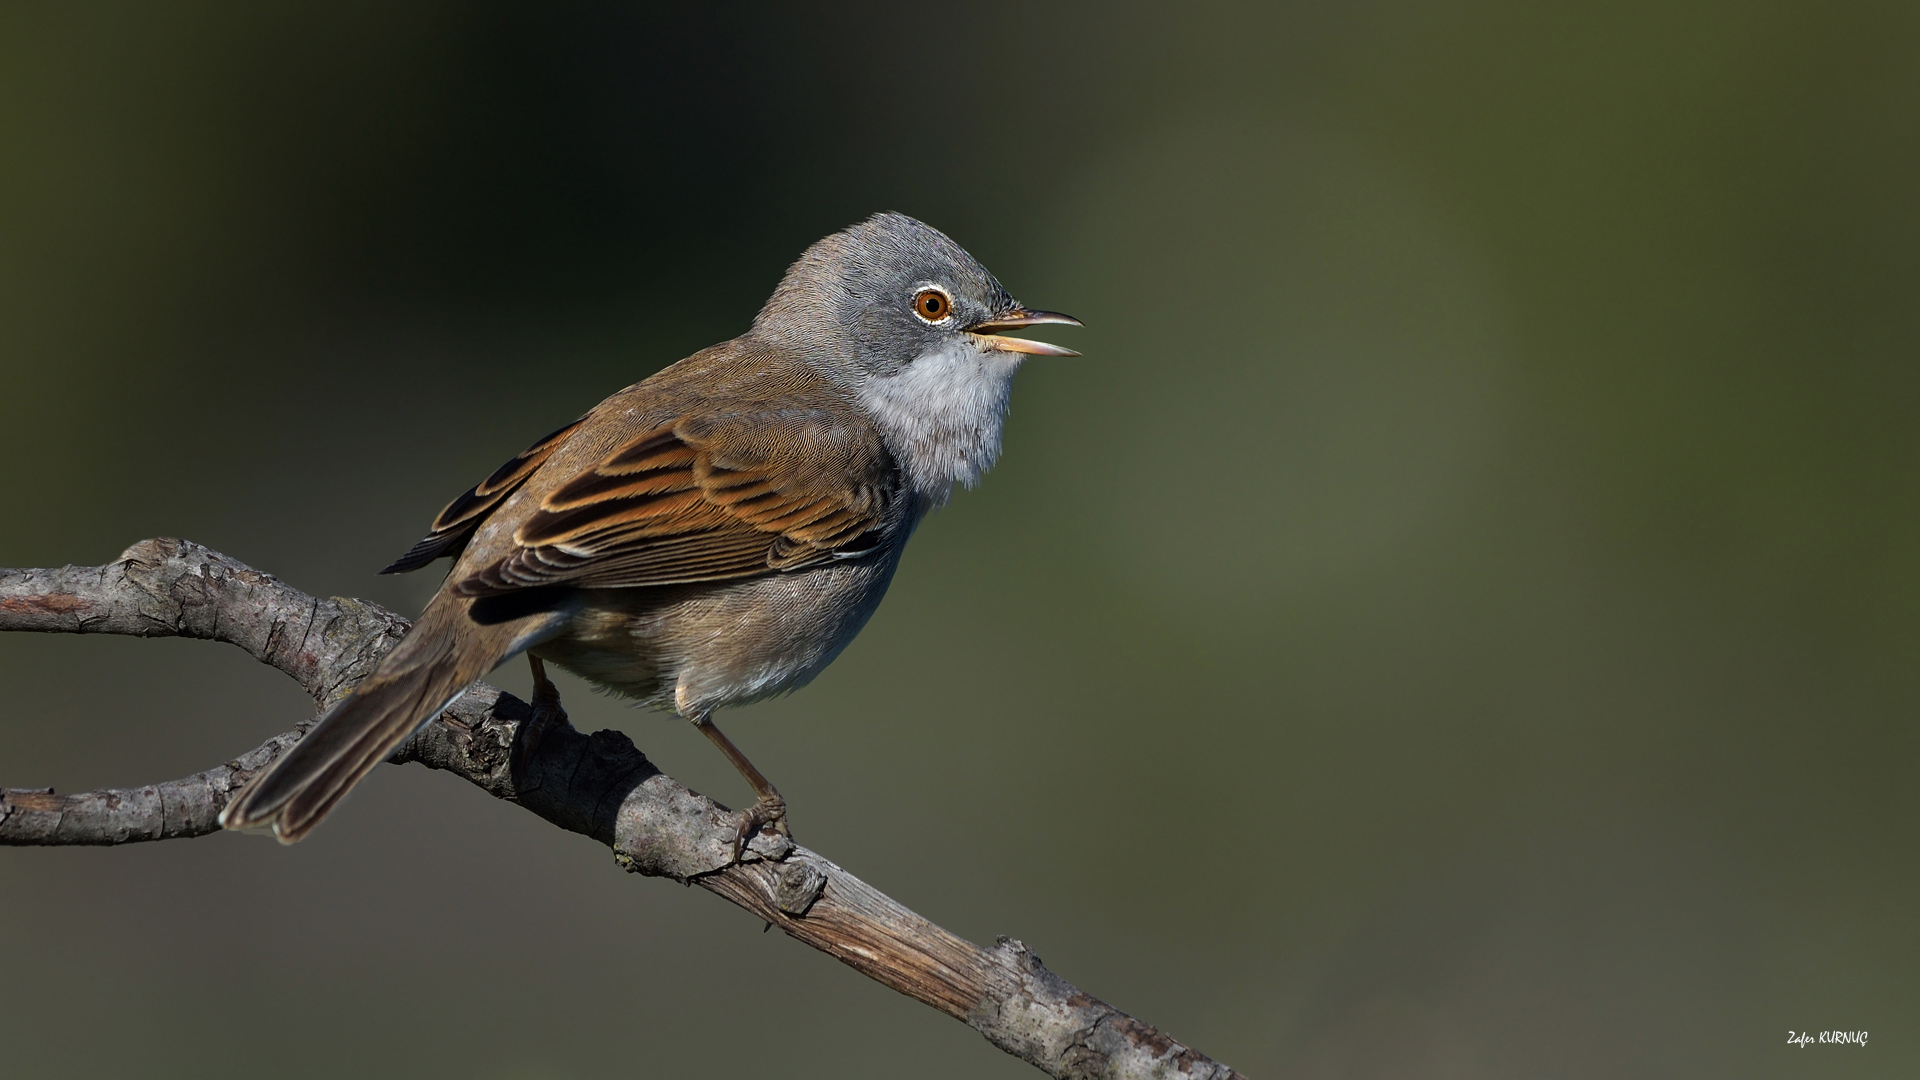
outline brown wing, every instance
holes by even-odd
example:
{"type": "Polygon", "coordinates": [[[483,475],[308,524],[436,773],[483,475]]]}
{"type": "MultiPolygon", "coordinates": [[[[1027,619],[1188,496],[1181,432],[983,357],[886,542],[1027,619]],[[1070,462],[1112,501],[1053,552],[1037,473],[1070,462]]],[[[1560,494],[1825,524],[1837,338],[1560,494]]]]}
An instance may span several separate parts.
{"type": "Polygon", "coordinates": [[[456,594],[474,596],[560,583],[600,589],[723,580],[800,568],[864,553],[882,542],[896,483],[894,468],[875,432],[843,424],[821,409],[783,409],[716,417],[681,418],[633,437],[590,468],[552,489],[515,531],[511,552],[453,584],[456,594]]]}
{"type": "Polygon", "coordinates": [[[489,513],[523,484],[542,463],[584,422],[583,418],[550,434],[498,468],[494,473],[449,504],[435,519],[428,534],[397,560],[379,573],[384,574],[402,573],[418,569],[444,555],[458,556],[489,513]]]}

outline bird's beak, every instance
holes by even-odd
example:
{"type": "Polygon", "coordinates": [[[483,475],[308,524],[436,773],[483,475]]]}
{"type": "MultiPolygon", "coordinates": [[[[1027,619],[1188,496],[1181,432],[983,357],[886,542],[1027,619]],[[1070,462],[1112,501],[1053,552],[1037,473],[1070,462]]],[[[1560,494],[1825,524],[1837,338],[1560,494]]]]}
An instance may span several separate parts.
{"type": "Polygon", "coordinates": [[[974,334],[984,346],[999,350],[1046,356],[1075,356],[1082,355],[1073,350],[1043,342],[1027,339],[999,336],[996,331],[1015,329],[1044,324],[1083,325],[1080,321],[1070,316],[1055,312],[1033,311],[1017,307],[968,328],[968,332],[974,334]]]}

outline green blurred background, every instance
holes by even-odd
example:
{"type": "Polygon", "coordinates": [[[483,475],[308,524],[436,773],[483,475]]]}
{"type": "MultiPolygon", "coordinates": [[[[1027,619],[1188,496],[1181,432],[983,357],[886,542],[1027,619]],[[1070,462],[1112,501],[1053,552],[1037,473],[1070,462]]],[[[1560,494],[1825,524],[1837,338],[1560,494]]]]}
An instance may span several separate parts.
{"type": "MultiPolygon", "coordinates": [[[[616,4],[332,4],[6,5],[0,17],[0,565],[99,564],[148,535],[192,537],[308,589],[418,610],[438,577],[375,578],[451,495],[610,392],[745,326],[785,265],[811,240],[883,208],[920,215],[971,249],[1024,301],[1082,316],[1084,360],[1037,361],[1021,377],[1002,466],[923,529],[870,630],[813,687],[725,722],[790,799],[801,838],[971,940],[1018,935],[1074,982],[1257,1077],[1915,1076],[1920,1005],[1915,705],[1920,703],[1920,367],[1920,6],[1886,3],[921,6],[654,13],[616,4]],[[1788,1030],[1869,1029],[1869,1048],[1787,1047],[1788,1030]]],[[[605,851],[437,773],[384,769],[299,848],[236,835],[118,850],[0,850],[0,1046],[12,1071],[163,1076],[1030,1076],[960,1025],[883,990],[705,894],[620,874],[605,851]]],[[[252,746],[305,714],[299,691],[235,650],[197,642],[0,636],[0,782],[74,790],[183,776],[252,746]]],[[[672,775],[737,804],[744,786],[695,733],[563,682],[577,725],[626,729],[672,775]]]]}

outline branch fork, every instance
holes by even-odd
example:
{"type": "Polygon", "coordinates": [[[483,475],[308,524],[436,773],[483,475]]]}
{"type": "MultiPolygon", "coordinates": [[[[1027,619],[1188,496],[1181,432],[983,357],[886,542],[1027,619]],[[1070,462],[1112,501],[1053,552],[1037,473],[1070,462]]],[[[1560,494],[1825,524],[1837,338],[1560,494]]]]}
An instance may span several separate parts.
{"type": "MultiPolygon", "coordinates": [[[[985,950],[934,925],[821,855],[771,832],[755,834],[735,859],[740,815],[663,774],[622,732],[580,733],[559,714],[543,716],[536,738],[522,738],[535,714],[528,704],[483,682],[472,688],[388,759],[448,771],[567,830],[589,836],[611,848],[617,865],[631,872],[700,886],[883,984],[968,1024],[999,1048],[1059,1078],[1245,1080],[1240,1074],[1068,984],[1021,942],[1004,937],[985,950]]],[[[296,679],[322,711],[349,691],[409,629],[409,621],[372,603],[344,598],[317,599],[199,544],[154,538],[135,545],[107,566],[0,570],[0,630],[186,637],[229,642],[296,679]]],[[[312,719],[225,763],[183,779],[136,788],[59,795],[48,789],[0,789],[0,846],[104,845],[194,837],[219,832],[218,813],[247,780],[299,740],[312,719]]]]}

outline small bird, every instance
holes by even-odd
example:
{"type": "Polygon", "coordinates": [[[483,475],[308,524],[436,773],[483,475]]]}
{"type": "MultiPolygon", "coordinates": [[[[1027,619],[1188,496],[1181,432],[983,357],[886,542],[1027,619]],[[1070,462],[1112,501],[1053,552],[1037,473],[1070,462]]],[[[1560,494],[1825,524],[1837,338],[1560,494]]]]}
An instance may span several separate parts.
{"type": "Polygon", "coordinates": [[[271,828],[284,844],[305,837],[365,774],[490,670],[522,651],[532,658],[538,703],[558,704],[541,662],[547,660],[608,690],[689,719],[725,754],[758,796],[740,825],[740,843],[766,827],[790,835],[782,796],[713,723],[712,713],[796,689],[813,679],[849,644],[877,607],[919,522],[961,486],[972,486],[997,458],[1014,375],[1026,355],[1073,356],[1072,350],[999,332],[1043,324],[1082,325],[1068,315],[1026,309],[974,258],[938,230],[902,214],[883,213],[813,244],[794,262],[744,335],[697,352],[601,402],[585,416],[538,441],[444,508],[423,539],[382,573],[407,572],[451,555],[452,571],[405,638],[293,748],[247,784],[220,816],[227,829],[271,828]]]}

